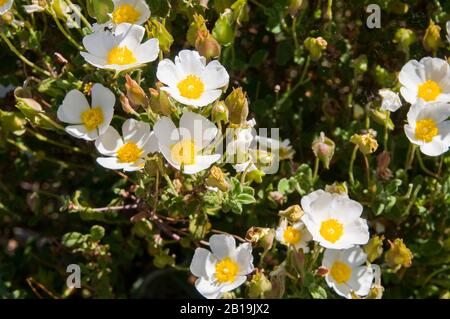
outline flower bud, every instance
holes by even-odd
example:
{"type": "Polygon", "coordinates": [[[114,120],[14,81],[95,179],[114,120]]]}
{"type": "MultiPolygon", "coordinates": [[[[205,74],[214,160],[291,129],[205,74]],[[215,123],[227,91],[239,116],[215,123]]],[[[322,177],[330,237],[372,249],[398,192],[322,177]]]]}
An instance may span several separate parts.
{"type": "Polygon", "coordinates": [[[247,173],[246,177],[246,181],[254,182],[258,184],[261,184],[262,182],[262,177],[266,176],[264,175],[266,174],[262,171],[258,169],[256,169],[247,173]]]}
{"type": "Polygon", "coordinates": [[[406,246],[403,242],[403,239],[398,238],[393,241],[395,242],[388,241],[390,246],[389,250],[385,253],[385,260],[389,267],[395,270],[399,270],[402,266],[406,268],[410,267],[412,263],[413,256],[410,250],[406,246]]]}
{"type": "Polygon", "coordinates": [[[234,89],[227,97],[225,101],[225,105],[227,106],[229,113],[229,122],[234,125],[239,126],[245,124],[249,111],[247,98],[241,87],[239,87],[234,89]]]}
{"type": "Polygon", "coordinates": [[[416,37],[415,33],[411,30],[406,28],[399,28],[396,32],[392,43],[396,43],[397,45],[398,50],[403,52],[408,53],[409,51],[410,46],[416,41],[416,37]]]}
{"type": "Polygon", "coordinates": [[[0,16],[1,21],[2,21],[7,25],[12,25],[14,21],[14,14],[11,12],[9,11],[0,16]]]}
{"type": "Polygon", "coordinates": [[[294,223],[298,222],[304,214],[304,212],[300,206],[298,205],[293,205],[284,210],[279,211],[278,215],[286,218],[290,221],[288,222],[294,223]]]}
{"type": "Polygon", "coordinates": [[[162,114],[163,115],[168,116],[172,113],[170,101],[168,96],[166,92],[161,90],[159,91],[155,89],[151,88],[149,90],[150,93],[149,104],[152,111],[158,114],[162,114]]]}
{"type": "Polygon", "coordinates": [[[199,30],[197,36],[196,42],[195,43],[195,47],[201,56],[203,56],[208,60],[219,58],[221,53],[221,47],[217,40],[212,36],[208,30],[199,30]]]}
{"type": "Polygon", "coordinates": [[[321,266],[317,268],[316,273],[317,276],[324,277],[329,273],[329,269],[323,266],[321,266]]]}
{"type": "Polygon", "coordinates": [[[229,112],[227,107],[226,106],[224,101],[220,100],[221,101],[216,101],[214,105],[213,106],[211,113],[212,119],[215,123],[223,121],[224,123],[228,123],[229,112]]]}
{"type": "Polygon", "coordinates": [[[391,119],[387,112],[373,109],[370,109],[369,113],[372,119],[378,124],[383,126],[387,125],[386,126],[388,130],[393,130],[394,128],[394,124],[391,119]]]}
{"type": "Polygon", "coordinates": [[[272,248],[273,242],[275,236],[275,232],[272,228],[251,227],[247,232],[245,238],[247,240],[254,246],[256,246],[257,245],[261,247],[266,251],[270,250],[272,248]]]}
{"type": "Polygon", "coordinates": [[[131,105],[129,100],[126,95],[122,93],[119,98],[121,103],[122,108],[125,113],[132,114],[136,113],[136,112],[131,105]]]}
{"type": "Polygon", "coordinates": [[[364,155],[368,155],[375,152],[378,148],[378,144],[376,139],[372,134],[368,133],[367,134],[359,135],[360,134],[355,134],[351,137],[350,142],[358,146],[358,148],[364,155]]]}
{"type": "Polygon", "coordinates": [[[127,74],[125,77],[126,81],[125,87],[126,87],[127,93],[127,97],[129,100],[132,107],[135,108],[139,106],[144,106],[148,105],[148,98],[144,91],[136,81],[135,81],[127,74]]]}
{"type": "Polygon", "coordinates": [[[365,253],[367,254],[367,257],[369,262],[373,262],[375,260],[379,257],[380,257],[383,252],[383,243],[384,237],[382,234],[381,236],[375,235],[369,241],[363,248],[365,253]]]}
{"type": "Polygon", "coordinates": [[[326,169],[329,169],[329,165],[332,158],[334,154],[335,148],[335,143],[322,132],[321,132],[319,137],[314,140],[312,144],[312,149],[315,155],[322,163],[326,169]]]}
{"type": "Polygon", "coordinates": [[[323,52],[327,47],[327,41],[320,37],[315,38],[309,37],[304,41],[304,45],[306,49],[309,53],[310,57],[313,61],[317,61],[321,57],[323,52]]]}
{"type": "Polygon", "coordinates": [[[231,184],[226,181],[225,176],[221,169],[220,168],[216,166],[212,166],[210,170],[210,173],[205,182],[206,185],[212,187],[216,187],[220,189],[221,191],[226,192],[231,188],[231,184]]]}
{"type": "Polygon", "coordinates": [[[25,133],[26,125],[26,121],[19,113],[15,112],[8,112],[0,110],[0,126],[3,132],[8,133],[10,132],[18,136],[19,136],[25,133]]]}
{"type": "Polygon", "coordinates": [[[281,205],[285,202],[287,198],[281,193],[277,191],[271,191],[273,192],[269,192],[269,197],[273,200],[278,204],[281,205]]]}
{"type": "Polygon", "coordinates": [[[378,178],[382,179],[383,180],[387,180],[392,179],[393,175],[392,171],[388,168],[390,163],[390,156],[389,152],[385,151],[382,151],[377,157],[377,170],[376,170],[378,178]]]}
{"type": "Polygon", "coordinates": [[[233,26],[233,19],[231,10],[226,10],[219,18],[216,22],[214,27],[212,31],[212,34],[217,41],[223,46],[228,46],[232,44],[235,36],[235,32],[233,26]]]}
{"type": "Polygon", "coordinates": [[[338,194],[346,195],[348,194],[348,190],[347,186],[345,182],[341,183],[335,182],[331,185],[326,185],[325,187],[325,191],[338,194]]]}
{"type": "Polygon", "coordinates": [[[260,298],[264,298],[265,294],[271,290],[272,289],[272,285],[269,279],[265,276],[263,272],[259,271],[257,271],[252,277],[250,281],[248,283],[248,293],[249,297],[253,299],[260,298]]]}
{"type": "Polygon", "coordinates": [[[441,30],[440,26],[435,24],[431,19],[429,25],[426,30],[422,43],[425,49],[425,50],[429,51],[434,52],[441,46],[441,42],[440,31],[441,30]]]}
{"type": "Polygon", "coordinates": [[[208,31],[206,25],[206,21],[203,16],[198,14],[194,14],[193,16],[193,20],[189,27],[187,34],[187,39],[188,43],[192,46],[195,46],[197,37],[199,32],[208,31]]]}
{"type": "Polygon", "coordinates": [[[173,36],[169,33],[164,24],[163,24],[155,18],[151,18],[148,22],[148,34],[150,38],[154,38],[158,39],[159,43],[160,50],[167,53],[170,52],[170,48],[174,40],[173,36]]]}
{"type": "Polygon", "coordinates": [[[289,8],[288,6],[289,14],[292,16],[290,17],[295,17],[298,13],[300,9],[303,9],[307,7],[307,0],[290,0],[289,3],[289,8]]]}

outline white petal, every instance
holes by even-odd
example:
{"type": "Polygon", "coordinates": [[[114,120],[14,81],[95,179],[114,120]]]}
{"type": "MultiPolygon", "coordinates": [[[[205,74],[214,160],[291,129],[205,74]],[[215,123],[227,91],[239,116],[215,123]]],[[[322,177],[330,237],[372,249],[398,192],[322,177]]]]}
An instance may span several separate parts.
{"type": "Polygon", "coordinates": [[[416,60],[411,60],[403,66],[399,74],[399,82],[404,86],[411,89],[426,81],[424,66],[416,60]]]}
{"type": "Polygon", "coordinates": [[[116,157],[100,157],[98,158],[97,159],[97,163],[106,168],[115,170],[119,170],[124,168],[129,164],[125,163],[120,163],[116,157]]]}
{"type": "Polygon", "coordinates": [[[236,248],[235,254],[235,258],[239,266],[239,270],[238,274],[240,275],[244,275],[244,276],[252,272],[254,267],[253,266],[253,261],[252,248],[250,244],[248,243],[244,243],[240,245],[236,248]]]}
{"type": "Polygon", "coordinates": [[[97,83],[93,86],[92,91],[92,108],[99,107],[102,109],[104,121],[99,127],[99,133],[100,135],[104,133],[110,124],[114,114],[115,97],[112,91],[102,85],[97,83]]]}
{"type": "Polygon", "coordinates": [[[96,140],[95,145],[97,149],[101,154],[109,156],[115,156],[119,148],[123,145],[123,141],[118,132],[111,126],[109,126],[103,135],[102,135],[96,140]]]}
{"type": "Polygon", "coordinates": [[[108,68],[106,64],[106,58],[104,57],[98,57],[91,54],[87,52],[80,52],[80,55],[83,56],[86,61],[87,62],[96,67],[101,69],[108,68]]]}
{"type": "Polygon", "coordinates": [[[229,84],[229,76],[225,68],[216,60],[209,63],[206,67],[201,76],[201,78],[205,84],[205,90],[210,90],[219,89],[229,84]]]}
{"type": "MultiPolygon", "coordinates": [[[[105,59],[110,51],[111,49],[115,47],[114,36],[110,31],[105,31],[100,29],[95,32],[85,36],[83,39],[83,44],[86,49],[91,55],[96,57],[105,59]]],[[[81,52],[82,55],[85,52],[81,52]]]]}
{"type": "Polygon", "coordinates": [[[178,70],[173,62],[167,59],[165,59],[160,62],[159,63],[157,69],[157,73],[156,75],[159,81],[171,87],[176,88],[177,84],[183,79],[184,75],[178,71],[178,70]]]}
{"type": "Polygon", "coordinates": [[[183,50],[179,52],[179,53],[175,60],[175,64],[183,71],[185,75],[192,75],[201,76],[205,68],[203,61],[197,51],[183,50]]]}
{"type": "Polygon", "coordinates": [[[310,204],[318,198],[327,193],[323,190],[319,189],[307,195],[302,197],[301,202],[302,209],[306,212],[310,212],[311,211],[310,206],[310,204]]]}
{"type": "Polygon", "coordinates": [[[123,139],[125,143],[130,142],[134,142],[141,148],[147,141],[149,137],[150,133],[150,128],[149,124],[144,122],[133,119],[127,119],[122,126],[122,133],[123,139]]]}
{"type": "Polygon", "coordinates": [[[211,281],[203,277],[201,277],[196,280],[195,285],[196,288],[200,294],[209,299],[217,299],[221,297],[222,293],[220,290],[221,286],[215,284],[211,281]]]}
{"type": "Polygon", "coordinates": [[[84,125],[70,125],[65,128],[66,132],[75,137],[89,141],[95,140],[99,137],[98,133],[96,129],[93,130],[88,132],[85,127],[84,125]]]}
{"type": "Polygon", "coordinates": [[[323,256],[322,262],[322,266],[327,267],[325,268],[331,269],[332,266],[335,261],[340,259],[340,252],[342,251],[335,249],[326,249],[323,256]]]}
{"type": "Polygon", "coordinates": [[[353,269],[351,277],[348,284],[355,293],[360,296],[365,296],[369,294],[372,284],[374,277],[374,275],[372,267],[362,266],[353,269]]]}
{"type": "Polygon", "coordinates": [[[400,90],[401,94],[406,101],[412,104],[416,102],[418,98],[417,96],[418,94],[417,88],[413,89],[412,88],[402,87],[400,90]]]}
{"type": "MultiPolygon", "coordinates": [[[[193,165],[188,165],[184,166],[183,173],[188,174],[194,174],[204,170],[208,168],[214,163],[218,161],[221,157],[221,155],[219,154],[215,154],[213,155],[196,156],[195,159],[195,164],[193,165]]],[[[180,165],[174,166],[178,169],[180,169],[180,165]]]]}
{"type": "Polygon", "coordinates": [[[150,153],[154,153],[159,152],[159,149],[158,140],[154,132],[151,132],[149,137],[146,143],[143,146],[144,151],[145,149],[146,154],[150,153]]]}
{"type": "Polygon", "coordinates": [[[217,133],[217,129],[215,125],[210,121],[204,117],[198,114],[191,112],[184,112],[180,120],[180,133],[182,139],[187,139],[194,140],[196,146],[199,150],[203,149],[210,144],[211,141],[216,137],[217,133]]]}
{"type": "Polygon", "coordinates": [[[89,109],[89,104],[86,98],[80,91],[76,90],[71,90],[65,97],[57,112],[57,116],[60,121],[71,124],[81,124],[82,122],[81,117],[81,113],[89,109]]]}
{"type": "Polygon", "coordinates": [[[197,277],[207,277],[207,274],[205,269],[206,263],[208,258],[211,253],[207,250],[203,248],[196,248],[195,252],[190,265],[190,269],[191,273],[197,277]]]}
{"type": "Polygon", "coordinates": [[[355,267],[359,266],[363,264],[367,261],[367,256],[366,254],[361,247],[357,246],[344,250],[341,250],[340,253],[339,258],[340,260],[345,262],[350,265],[350,266],[355,267]]]}
{"type": "Polygon", "coordinates": [[[336,247],[341,249],[344,248],[348,248],[353,245],[365,245],[368,241],[370,236],[368,228],[367,219],[359,218],[354,220],[350,223],[344,225],[344,233],[342,236],[342,238],[335,243],[336,247]]]}
{"type": "Polygon", "coordinates": [[[220,291],[223,293],[231,291],[242,285],[247,279],[247,277],[245,276],[238,276],[235,280],[234,282],[221,285],[221,287],[220,291]]]}
{"type": "Polygon", "coordinates": [[[223,235],[219,234],[221,235],[214,235],[210,237],[209,242],[212,253],[220,260],[230,256],[233,256],[235,254],[236,246],[235,238],[229,235],[223,235]]]}
{"type": "Polygon", "coordinates": [[[134,53],[137,60],[141,63],[146,63],[151,62],[157,59],[158,58],[159,50],[159,43],[158,39],[154,38],[153,38],[140,45],[136,48],[134,53]]]}
{"type": "Polygon", "coordinates": [[[145,28],[141,26],[133,24],[125,23],[120,23],[116,28],[114,34],[117,39],[116,41],[117,45],[121,47],[126,46],[129,50],[134,51],[141,42],[144,36],[145,32],[145,28]]]}
{"type": "Polygon", "coordinates": [[[420,146],[420,151],[426,155],[431,156],[437,156],[441,155],[446,152],[447,152],[448,148],[448,145],[442,141],[439,137],[434,137],[432,141],[428,143],[424,143],[424,144],[420,146]]]}
{"type": "Polygon", "coordinates": [[[143,169],[145,165],[145,160],[141,158],[142,159],[140,159],[133,163],[124,163],[126,164],[123,169],[125,171],[131,172],[134,171],[138,171],[143,169]]]}

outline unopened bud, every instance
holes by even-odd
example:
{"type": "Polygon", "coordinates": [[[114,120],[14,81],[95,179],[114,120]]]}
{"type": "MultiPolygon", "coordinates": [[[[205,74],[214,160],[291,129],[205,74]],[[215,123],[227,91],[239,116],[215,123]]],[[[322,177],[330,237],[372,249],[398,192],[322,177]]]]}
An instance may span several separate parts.
{"type": "Polygon", "coordinates": [[[224,101],[220,100],[220,101],[215,102],[211,112],[212,119],[215,123],[223,121],[224,123],[228,123],[229,112],[227,107],[226,106],[224,101]]]}
{"type": "Polygon", "coordinates": [[[164,52],[170,52],[170,48],[174,40],[173,36],[169,33],[164,24],[163,24],[155,18],[151,18],[148,22],[148,34],[150,38],[154,38],[158,39],[159,43],[160,50],[164,52]]]}
{"type": "Polygon", "coordinates": [[[386,127],[388,130],[392,130],[394,129],[394,125],[391,119],[389,114],[387,112],[373,109],[370,109],[370,113],[369,113],[371,117],[376,123],[386,127]]]}
{"type": "Polygon", "coordinates": [[[403,52],[408,53],[409,51],[410,46],[416,41],[416,37],[414,32],[412,30],[405,28],[399,28],[396,32],[394,37],[393,42],[397,44],[397,46],[398,50],[403,52]]]}
{"type": "Polygon", "coordinates": [[[307,1],[305,0],[290,0],[288,11],[289,9],[289,14],[293,17],[295,17],[298,13],[300,9],[304,9],[307,5],[307,1]]]}
{"type": "Polygon", "coordinates": [[[378,144],[376,139],[373,134],[368,133],[367,134],[359,135],[360,134],[355,134],[351,137],[350,142],[358,146],[358,148],[364,155],[368,155],[373,153],[377,150],[378,146],[378,144]]]}
{"type": "Polygon", "coordinates": [[[298,222],[304,214],[304,212],[300,206],[298,205],[293,205],[284,210],[279,211],[278,215],[286,218],[290,221],[288,222],[294,223],[298,222]]]}
{"type": "Polygon", "coordinates": [[[216,187],[220,189],[221,191],[226,192],[231,188],[231,184],[230,183],[226,181],[225,176],[223,172],[220,168],[216,166],[212,166],[210,170],[210,173],[205,182],[206,185],[212,187],[216,187]]]}
{"type": "Polygon", "coordinates": [[[188,43],[192,46],[195,46],[197,38],[198,32],[207,31],[206,22],[205,18],[202,15],[196,14],[193,15],[193,20],[189,27],[187,34],[187,39],[188,43]]]}
{"type": "Polygon", "coordinates": [[[195,44],[195,47],[201,56],[203,56],[208,60],[219,58],[221,53],[221,46],[214,37],[210,34],[208,30],[202,30],[204,31],[199,30],[195,44]]]}
{"type": "Polygon", "coordinates": [[[247,98],[241,87],[232,90],[233,91],[226,97],[225,103],[228,109],[229,113],[229,122],[234,125],[239,126],[245,124],[249,111],[247,98]]]}
{"type": "Polygon", "coordinates": [[[272,289],[272,285],[269,279],[265,276],[263,272],[259,271],[258,271],[252,276],[251,280],[248,283],[248,293],[249,297],[254,299],[257,298],[264,298],[266,293],[270,291],[272,289]]]}
{"type": "Polygon", "coordinates": [[[425,49],[425,50],[429,51],[434,52],[441,46],[441,42],[440,31],[441,30],[440,26],[435,24],[433,20],[430,20],[429,26],[426,30],[422,43],[425,49]]]}
{"type": "Polygon", "coordinates": [[[144,91],[136,81],[135,81],[127,74],[125,77],[126,81],[125,88],[126,86],[127,93],[127,97],[132,107],[135,108],[139,106],[144,106],[148,105],[148,98],[144,91]]]}
{"type": "Polygon", "coordinates": [[[315,38],[309,37],[304,41],[304,45],[306,49],[309,53],[310,57],[313,61],[315,61],[319,60],[322,55],[323,51],[327,48],[327,41],[320,37],[315,38]]]}
{"type": "Polygon", "coordinates": [[[363,248],[365,253],[367,254],[367,257],[369,262],[373,262],[375,260],[380,257],[383,252],[383,243],[384,237],[382,234],[381,236],[375,235],[369,241],[363,248]]]}
{"type": "Polygon", "coordinates": [[[166,92],[164,91],[158,90],[151,88],[149,90],[150,93],[149,104],[152,111],[158,114],[161,114],[166,116],[170,116],[171,112],[170,100],[166,92]]]}
{"type": "Polygon", "coordinates": [[[376,170],[378,178],[382,179],[383,180],[388,180],[392,178],[393,177],[393,173],[392,172],[389,168],[390,160],[390,156],[389,152],[385,151],[382,151],[377,157],[377,170],[376,170]]]}
{"type": "Polygon", "coordinates": [[[313,141],[312,145],[312,149],[315,155],[322,163],[326,169],[329,169],[329,165],[332,158],[334,154],[335,148],[335,143],[322,132],[321,132],[319,137],[313,141]]]}
{"type": "Polygon", "coordinates": [[[385,260],[389,267],[395,270],[397,270],[403,267],[407,268],[411,266],[412,262],[413,256],[410,250],[406,246],[403,242],[403,239],[398,238],[393,241],[395,242],[388,241],[390,246],[389,250],[385,253],[385,260]]]}
{"type": "Polygon", "coordinates": [[[235,31],[233,27],[233,15],[231,10],[226,10],[219,18],[216,22],[214,27],[212,31],[212,34],[219,44],[223,46],[228,46],[232,44],[235,36],[235,31]]]}

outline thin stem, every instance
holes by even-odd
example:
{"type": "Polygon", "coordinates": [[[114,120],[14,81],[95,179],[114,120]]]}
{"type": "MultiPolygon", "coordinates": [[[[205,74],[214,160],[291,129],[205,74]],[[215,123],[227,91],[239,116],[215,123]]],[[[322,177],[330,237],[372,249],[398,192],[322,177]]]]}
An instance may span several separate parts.
{"type": "Polygon", "coordinates": [[[245,183],[245,179],[248,172],[252,164],[253,163],[249,162],[241,176],[240,183],[243,184],[245,183]]]}
{"type": "Polygon", "coordinates": [[[29,60],[18,51],[11,42],[6,36],[3,32],[0,32],[0,36],[3,40],[8,46],[11,51],[16,54],[19,59],[32,68],[36,71],[48,77],[52,77],[51,73],[38,66],[29,60]]]}
{"type": "Polygon", "coordinates": [[[364,159],[366,175],[367,184],[367,188],[370,189],[370,166],[369,161],[367,155],[364,155],[364,159]]]}
{"type": "Polygon", "coordinates": [[[79,16],[81,20],[89,30],[91,32],[93,31],[92,28],[91,24],[89,22],[80,11],[77,7],[73,5],[73,3],[69,0],[65,0],[65,1],[69,6],[72,10],[73,12],[79,16]]]}
{"type": "Polygon", "coordinates": [[[299,47],[299,42],[298,42],[296,29],[297,23],[297,18],[295,15],[292,19],[292,23],[291,28],[292,35],[296,51],[299,47]]]}
{"type": "Polygon", "coordinates": [[[408,151],[408,153],[406,158],[405,167],[405,171],[411,169],[414,158],[415,153],[416,145],[412,144],[410,144],[408,151]]]}
{"type": "Polygon", "coordinates": [[[166,181],[167,182],[169,186],[172,190],[177,196],[179,195],[178,192],[175,187],[170,178],[167,174],[168,173],[164,173],[163,176],[166,181]]]}
{"type": "Polygon", "coordinates": [[[388,148],[388,135],[389,137],[388,130],[388,126],[390,115],[390,113],[387,109],[385,112],[385,117],[384,134],[384,148],[387,152],[388,148]]]}
{"type": "Polygon", "coordinates": [[[422,170],[429,175],[439,180],[440,180],[440,176],[439,175],[434,173],[425,167],[422,157],[422,156],[419,149],[417,147],[415,150],[417,154],[417,159],[418,157],[419,164],[422,170]]]}
{"type": "Polygon", "coordinates": [[[356,144],[353,150],[350,162],[348,174],[349,174],[349,180],[351,184],[354,184],[354,178],[353,173],[354,161],[355,161],[358,149],[358,147],[356,144]]]}
{"type": "Polygon", "coordinates": [[[28,128],[27,131],[29,133],[39,140],[53,145],[67,149],[77,153],[83,153],[88,154],[77,147],[75,147],[69,146],[64,144],[50,139],[43,135],[32,130],[28,128]]]}
{"type": "Polygon", "coordinates": [[[315,183],[318,176],[319,162],[319,158],[317,157],[315,158],[314,169],[312,181],[312,182],[313,187],[315,183]]]}
{"type": "Polygon", "coordinates": [[[244,243],[248,241],[243,238],[237,235],[231,234],[227,232],[219,230],[213,229],[212,228],[211,232],[217,234],[222,234],[229,235],[233,237],[239,241],[243,242],[244,243]]]}
{"type": "Polygon", "coordinates": [[[83,47],[79,45],[61,24],[58,18],[54,12],[52,8],[50,11],[50,13],[54,20],[56,24],[59,29],[68,40],[73,45],[79,50],[83,50],[83,47]]]}

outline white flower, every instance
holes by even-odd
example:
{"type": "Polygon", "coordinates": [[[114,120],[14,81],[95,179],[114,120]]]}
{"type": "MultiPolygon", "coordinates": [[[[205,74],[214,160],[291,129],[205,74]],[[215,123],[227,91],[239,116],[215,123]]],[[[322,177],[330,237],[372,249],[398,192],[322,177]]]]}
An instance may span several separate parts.
{"type": "Polygon", "coordinates": [[[197,51],[181,50],[175,60],[175,64],[171,60],[165,59],[159,63],[157,71],[157,79],[168,86],[160,88],[167,92],[177,101],[183,104],[198,107],[203,107],[213,102],[219,98],[222,93],[222,88],[229,84],[229,76],[226,70],[218,61],[214,60],[207,64],[205,58],[200,56],[197,51]]]}
{"type": "Polygon", "coordinates": [[[71,124],[65,128],[66,132],[75,137],[87,140],[95,140],[106,131],[113,117],[115,101],[115,96],[110,90],[102,85],[97,83],[91,89],[92,102],[90,106],[85,96],[78,90],[71,90],[65,97],[57,112],[57,116],[60,121],[71,124]]]}
{"type": "Polygon", "coordinates": [[[326,249],[323,257],[322,266],[328,269],[329,273],[324,277],[329,287],[333,288],[337,294],[348,299],[352,298],[351,294],[352,292],[360,296],[366,296],[370,291],[374,277],[373,269],[371,265],[365,265],[367,260],[367,256],[359,246],[357,246],[344,250],[326,249]]]}
{"type": "Polygon", "coordinates": [[[126,23],[122,23],[113,31],[97,28],[93,33],[88,35],[83,38],[83,44],[88,52],[82,52],[80,53],[85,59],[89,63],[96,67],[104,69],[114,70],[118,72],[138,67],[149,62],[153,61],[158,57],[159,49],[159,43],[157,39],[153,38],[141,44],[146,29],[138,25],[133,25],[126,23]]]}
{"type": "Polygon", "coordinates": [[[246,280],[246,276],[253,271],[253,263],[252,248],[249,243],[243,243],[236,248],[235,239],[229,235],[214,235],[209,238],[209,243],[212,253],[204,248],[196,248],[190,267],[190,272],[198,278],[195,283],[195,287],[205,298],[212,299],[220,298],[225,293],[231,291],[243,284],[246,280]]]}
{"type": "Polygon", "coordinates": [[[446,102],[450,101],[450,83],[449,79],[450,75],[450,67],[446,60],[437,58],[425,57],[418,62],[417,60],[410,60],[401,70],[399,76],[399,80],[402,86],[400,91],[404,99],[411,104],[415,103],[419,98],[426,102],[434,102],[432,101],[446,102]]]}
{"type": "Polygon", "coordinates": [[[366,244],[369,239],[369,233],[366,219],[359,218],[363,210],[362,205],[355,201],[348,198],[347,194],[341,194],[331,193],[321,190],[317,190],[303,197],[301,201],[301,205],[305,213],[302,219],[315,241],[325,248],[340,249],[350,248],[354,245],[359,245],[366,244]]]}
{"type": "Polygon", "coordinates": [[[388,89],[382,89],[378,91],[378,92],[382,99],[381,109],[393,112],[397,111],[402,105],[402,103],[398,94],[388,89]]]}
{"type": "Polygon", "coordinates": [[[113,24],[118,25],[122,23],[127,23],[139,25],[144,24],[149,18],[151,14],[150,10],[148,6],[144,0],[113,0],[114,6],[113,11],[111,15],[111,20],[113,24]]]}
{"type": "Polygon", "coordinates": [[[193,174],[206,169],[212,164],[216,162],[220,159],[221,155],[216,153],[212,155],[206,155],[204,151],[211,143],[214,139],[217,133],[217,129],[214,124],[204,117],[192,112],[185,112],[181,117],[178,129],[169,117],[163,117],[159,119],[154,128],[155,133],[158,139],[160,151],[170,164],[179,171],[183,165],[183,173],[188,174],[193,174]]]}
{"type": "Polygon", "coordinates": [[[14,1],[12,0],[0,0],[0,15],[2,15],[11,9],[12,6],[14,1]]]}
{"type": "Polygon", "coordinates": [[[313,238],[302,222],[298,222],[291,226],[288,223],[286,219],[283,219],[279,226],[276,230],[276,239],[280,242],[286,245],[292,245],[297,250],[301,248],[305,253],[309,252],[308,242],[313,238]]]}
{"type": "Polygon", "coordinates": [[[445,121],[450,115],[450,105],[446,103],[439,103],[425,104],[420,101],[417,103],[412,105],[407,115],[408,123],[404,127],[406,135],[411,142],[412,143],[420,146],[421,153],[431,156],[437,156],[446,152],[450,146],[450,121],[445,121]]]}
{"type": "Polygon", "coordinates": [[[157,140],[153,132],[151,132],[149,124],[132,119],[127,119],[122,126],[122,138],[119,134],[111,125],[107,130],[100,138],[96,140],[95,145],[98,151],[108,157],[101,157],[97,158],[97,162],[105,168],[114,169],[122,169],[125,171],[134,171],[143,169],[146,155],[150,153],[158,152],[157,140]]]}
{"type": "Polygon", "coordinates": [[[32,1],[32,4],[30,5],[23,5],[23,7],[26,13],[30,14],[32,13],[45,11],[45,5],[43,6],[42,7],[38,1],[32,1]]]}

